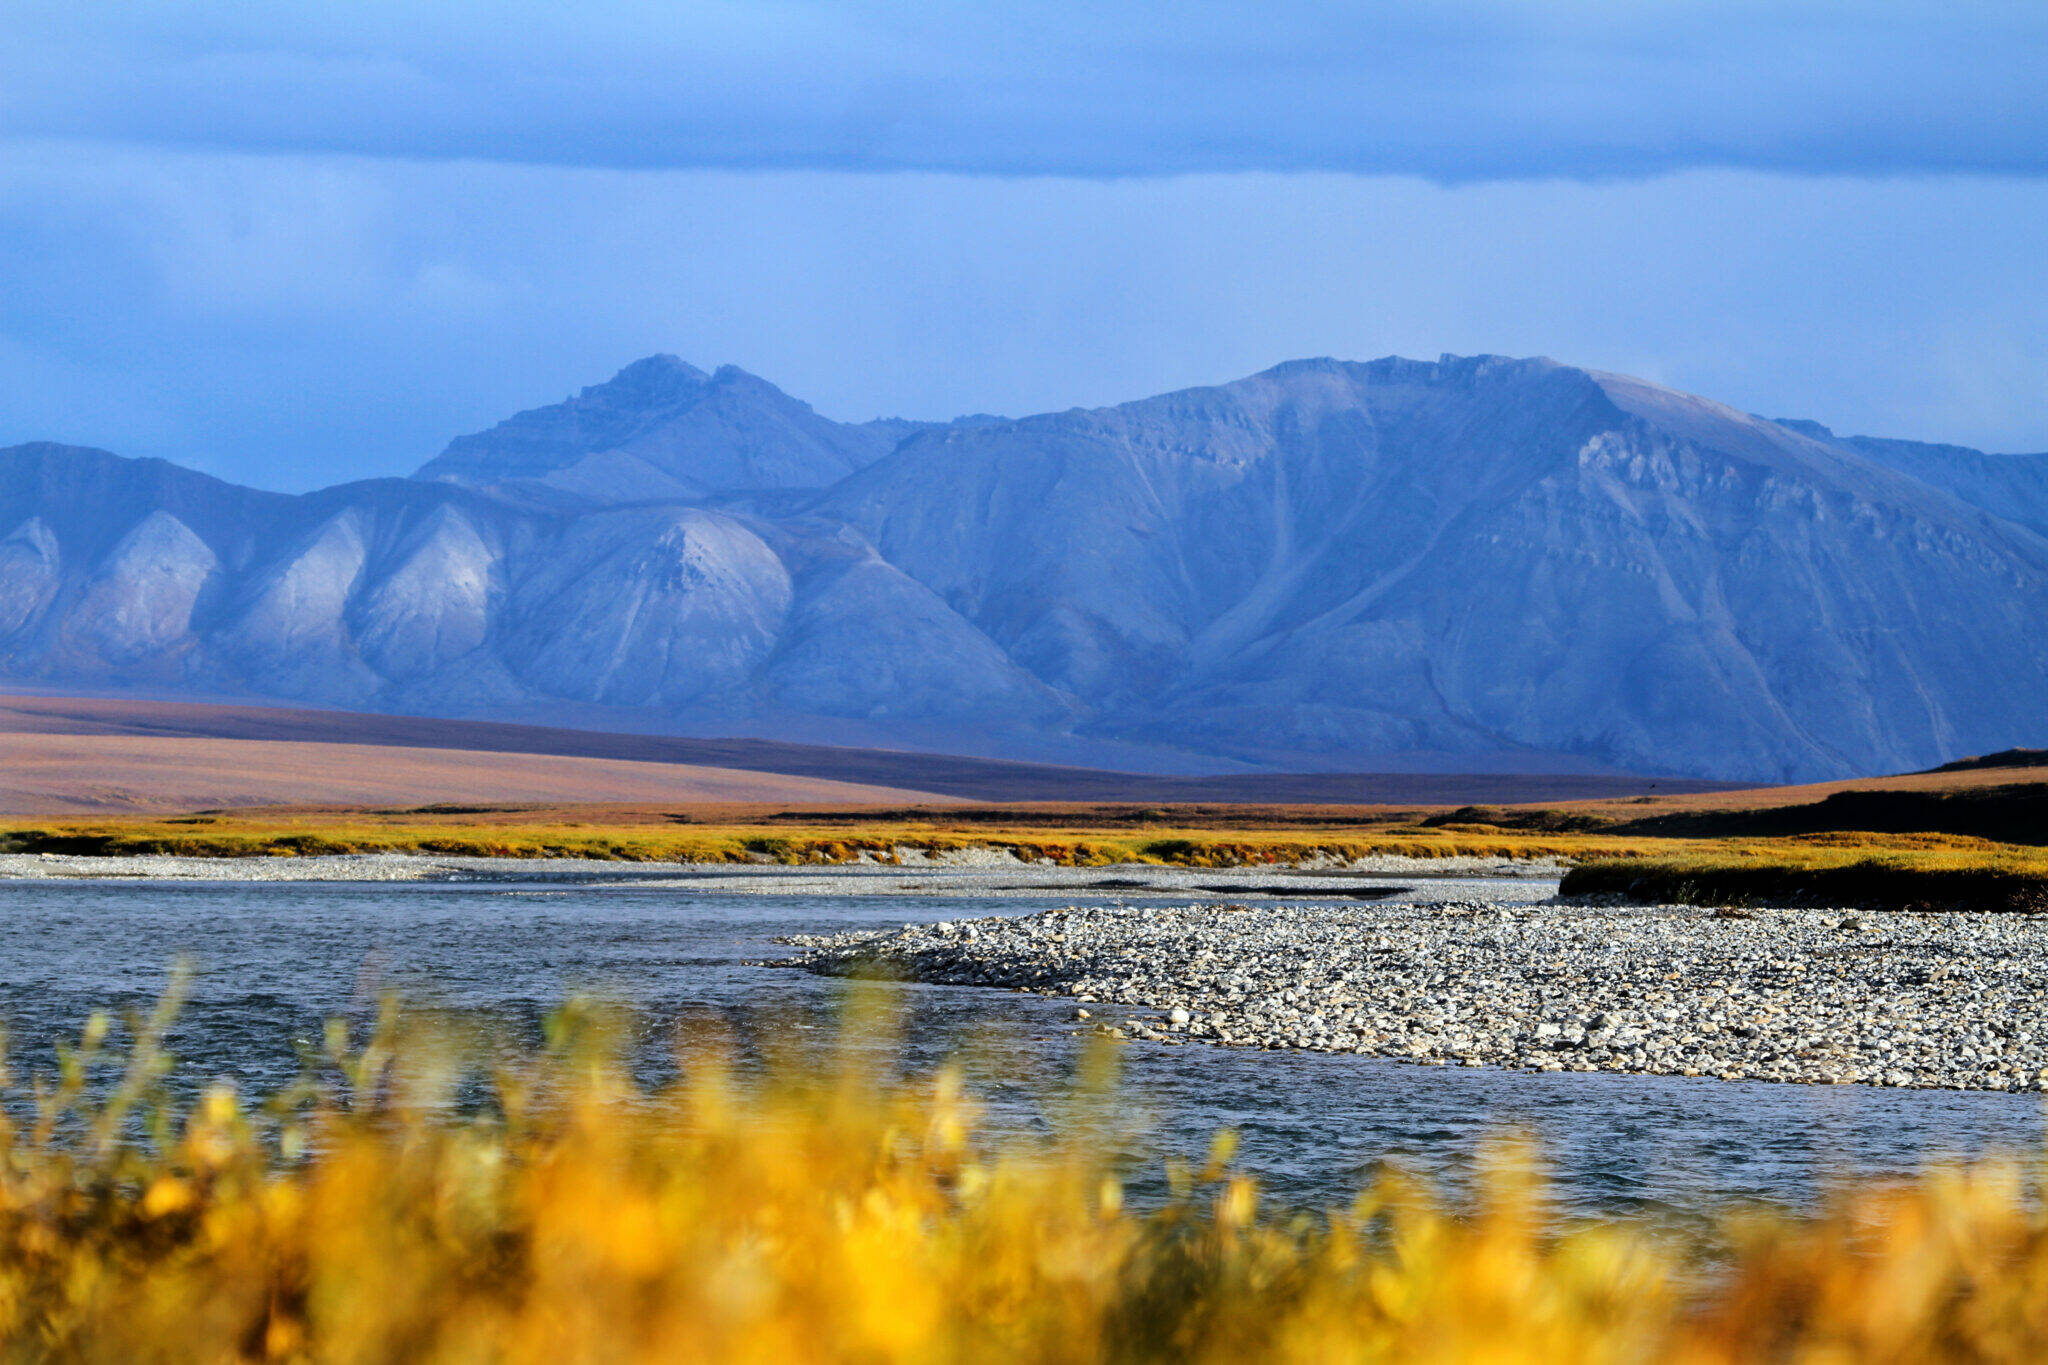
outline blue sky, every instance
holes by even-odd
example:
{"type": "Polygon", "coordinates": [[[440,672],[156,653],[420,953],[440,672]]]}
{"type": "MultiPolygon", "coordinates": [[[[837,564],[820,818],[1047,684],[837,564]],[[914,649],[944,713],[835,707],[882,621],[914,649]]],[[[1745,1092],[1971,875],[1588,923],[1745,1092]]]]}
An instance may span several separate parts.
{"type": "Polygon", "coordinates": [[[653,349],[755,369],[833,416],[945,416],[1110,402],[1245,373],[1292,356],[1500,351],[1625,370],[1773,414],[1813,416],[1841,429],[2048,450],[2048,93],[2048,7],[2029,0],[1920,4],[1461,3],[1356,5],[632,4],[70,5],[14,0],[0,57],[0,441],[50,437],[175,459],[242,481],[287,488],[410,470],[455,433],[564,394],[653,349]]]}

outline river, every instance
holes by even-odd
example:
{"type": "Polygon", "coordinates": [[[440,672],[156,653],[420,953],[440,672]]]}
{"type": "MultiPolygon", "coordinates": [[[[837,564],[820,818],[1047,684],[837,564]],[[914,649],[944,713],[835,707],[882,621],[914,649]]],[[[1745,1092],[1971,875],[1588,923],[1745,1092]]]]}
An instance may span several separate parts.
{"type": "MultiPolygon", "coordinates": [[[[786,894],[757,894],[739,881],[588,873],[572,877],[486,882],[211,882],[160,880],[0,881],[8,944],[0,957],[0,1001],[17,1078],[52,1064],[52,1047],[97,1008],[144,1007],[158,996],[174,958],[194,963],[193,994],[172,1038],[183,1090],[223,1077],[255,1095],[298,1075],[297,1044],[317,1039],[328,1016],[365,1021],[383,992],[454,1011],[482,1033],[531,1038],[542,1015],[571,994],[594,995],[629,1007],[645,1059],[663,1058],[677,1022],[714,1016],[746,1029],[828,1036],[845,983],[751,964],[780,954],[774,936],[1028,911],[1076,901],[1074,890],[954,895],[942,879],[899,894],[868,880],[864,894],[833,894],[844,883],[809,873],[786,894]]],[[[1461,1190],[1488,1136],[1515,1129],[1535,1135],[1551,1169],[1558,1206],[1570,1216],[1641,1210],[1688,1220],[1741,1200],[1810,1206],[1832,1186],[1991,1150],[2039,1150],[2043,1115],[2038,1096],[1428,1067],[1369,1057],[1137,1043],[1124,1046],[1120,1113],[1140,1129],[1127,1140],[1135,1191],[1156,1190],[1163,1155],[1199,1159],[1218,1128],[1240,1133],[1239,1163],[1280,1203],[1312,1207],[1344,1202],[1378,1162],[1392,1162],[1461,1190]]],[[[1028,1142],[1048,1105],[1068,1092],[1082,1047],[1072,1002],[984,989],[901,985],[909,1066],[960,1056],[997,1129],[1028,1142]]],[[[1551,888],[1500,882],[1502,898],[1525,901],[1551,888]]]]}

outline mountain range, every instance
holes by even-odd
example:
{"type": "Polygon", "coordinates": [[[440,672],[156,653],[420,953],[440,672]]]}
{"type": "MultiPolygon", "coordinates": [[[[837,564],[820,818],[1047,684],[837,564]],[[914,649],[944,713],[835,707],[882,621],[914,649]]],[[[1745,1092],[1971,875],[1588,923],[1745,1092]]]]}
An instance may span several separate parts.
{"type": "Polygon", "coordinates": [[[655,355],[576,396],[455,440],[417,473],[292,496],[238,487],[162,462],[44,443],[0,450],[0,677],[41,687],[282,700],[360,709],[871,742],[1039,757],[1143,754],[1187,767],[1587,767],[1761,781],[1821,779],[1921,767],[2048,736],[2048,458],[1834,434],[1813,422],[1768,419],[1641,381],[1536,359],[1298,360],[1238,381],[1100,409],[948,422],[833,422],[755,375],[655,355]]]}

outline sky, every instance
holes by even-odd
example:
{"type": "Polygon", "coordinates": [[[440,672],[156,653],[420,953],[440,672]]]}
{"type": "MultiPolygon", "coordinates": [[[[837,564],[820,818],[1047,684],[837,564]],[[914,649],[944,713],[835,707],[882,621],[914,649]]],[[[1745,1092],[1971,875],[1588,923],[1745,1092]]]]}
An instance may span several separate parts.
{"type": "Polygon", "coordinates": [[[2048,451],[2048,5],[2023,0],[1948,5],[1600,0],[1152,4],[515,2],[10,4],[0,59],[0,443],[46,438],[171,459],[238,481],[287,490],[411,471],[457,434],[566,395],[655,350],[754,370],[836,418],[1026,412],[1121,401],[1313,355],[1535,354],[1640,375],[1770,415],[1812,417],[1839,430],[2048,451]]]}

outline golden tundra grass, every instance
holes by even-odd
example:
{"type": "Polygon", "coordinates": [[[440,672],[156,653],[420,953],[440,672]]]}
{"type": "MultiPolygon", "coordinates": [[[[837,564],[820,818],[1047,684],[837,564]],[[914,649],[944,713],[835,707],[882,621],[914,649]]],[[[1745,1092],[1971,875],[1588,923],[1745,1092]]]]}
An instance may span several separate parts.
{"type": "Polygon", "coordinates": [[[1223,828],[985,827],[893,818],[831,825],[492,823],[455,820],[424,822],[351,820],[344,816],[284,817],[254,813],[204,817],[56,821],[0,827],[0,851],[127,855],[159,853],[202,857],[397,852],[471,856],[568,857],[643,861],[837,863],[865,856],[887,860],[903,848],[938,854],[970,848],[996,849],[1064,865],[1155,863],[1212,867],[1294,863],[1320,856],[1350,858],[1389,853],[1428,858],[1466,856],[1521,858],[1581,856],[1593,849],[1646,855],[1683,848],[1684,841],[1525,834],[1482,827],[1430,829],[1408,826],[1246,829],[1223,828]]]}
{"type": "Polygon", "coordinates": [[[0,851],[119,855],[274,856],[390,852],[442,855],[732,863],[838,864],[864,858],[893,862],[904,850],[933,855],[983,848],[1068,866],[1146,863],[1210,868],[1273,866],[1368,857],[1553,859],[1575,865],[1565,879],[1566,894],[1621,893],[1638,899],[1705,904],[1777,903],[2026,910],[2048,908],[2048,848],[2013,846],[1965,836],[1849,832],[1766,837],[1650,837],[1520,831],[1481,824],[1425,826],[1397,819],[1263,827],[973,825],[893,816],[825,824],[564,821],[547,812],[494,820],[252,812],[202,816],[64,820],[0,827],[0,851]]]}
{"type": "Polygon", "coordinates": [[[680,823],[560,820],[543,811],[531,819],[379,818],[344,813],[280,814],[252,811],[203,816],[57,820],[0,824],[0,851],[119,855],[278,856],[390,852],[453,856],[562,857],[633,861],[839,863],[863,857],[892,860],[901,849],[930,854],[987,848],[1066,865],[1145,863],[1217,867],[1293,864],[1318,858],[1350,859],[1369,856],[1531,858],[1586,862],[1614,859],[1720,859],[1791,868],[1816,867],[1874,853],[1943,865],[1964,865],[1992,858],[2048,865],[2048,853],[1958,836],[1898,834],[1842,834],[1729,838],[1686,838],[1531,832],[1480,825],[1421,826],[1407,821],[1332,821],[1326,825],[1180,827],[1168,822],[1139,826],[969,824],[895,816],[813,825],[798,823],[680,823]]]}
{"type": "Polygon", "coordinates": [[[628,1082],[598,1030],[559,1028],[550,1047],[494,1071],[491,1103],[469,1113],[448,1101],[461,1072],[446,1044],[392,1030],[358,1054],[331,1041],[341,1081],[319,1098],[253,1108],[218,1090],[170,1123],[157,1095],[164,1064],[148,1029],[111,1101],[83,1099],[98,1025],[55,1083],[0,1141],[0,1356],[21,1361],[836,1362],[1571,1362],[1996,1362],[2048,1357],[2048,1228],[2021,1169],[1996,1162],[1857,1193],[1823,1218],[1749,1216],[1710,1250],[1631,1220],[1563,1229],[1544,1216],[1540,1185],[1514,1160],[1498,1161],[1476,1206],[1454,1214],[1392,1180],[1327,1216],[1262,1212],[1252,1182],[1213,1167],[1176,1176],[1179,1198],[1156,1213],[1125,1208],[1101,1132],[1076,1118],[1033,1147],[990,1150],[955,1073],[888,1081],[874,1037],[742,1075],[715,1045],[686,1047],[680,1081],[651,1094],[628,1082]]]}

